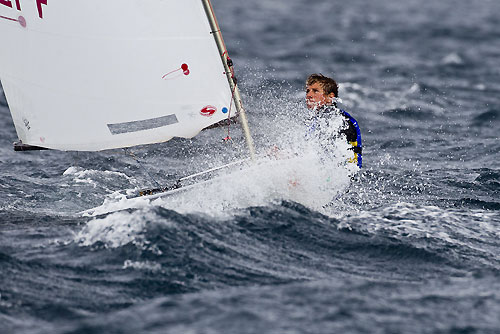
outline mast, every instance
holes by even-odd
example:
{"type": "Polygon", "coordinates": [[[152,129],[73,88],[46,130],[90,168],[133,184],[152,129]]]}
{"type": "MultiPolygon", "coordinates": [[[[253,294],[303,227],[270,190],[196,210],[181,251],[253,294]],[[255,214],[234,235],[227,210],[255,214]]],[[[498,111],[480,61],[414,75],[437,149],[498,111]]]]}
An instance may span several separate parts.
{"type": "Polygon", "coordinates": [[[233,98],[237,111],[239,114],[246,141],[250,154],[251,159],[255,160],[255,151],[253,139],[252,139],[245,111],[242,105],[241,98],[237,85],[232,75],[232,71],[231,70],[232,64],[228,55],[222,35],[212,6],[210,0],[202,0],[203,5],[215,40],[217,45],[230,87],[233,94],[233,98]]]}

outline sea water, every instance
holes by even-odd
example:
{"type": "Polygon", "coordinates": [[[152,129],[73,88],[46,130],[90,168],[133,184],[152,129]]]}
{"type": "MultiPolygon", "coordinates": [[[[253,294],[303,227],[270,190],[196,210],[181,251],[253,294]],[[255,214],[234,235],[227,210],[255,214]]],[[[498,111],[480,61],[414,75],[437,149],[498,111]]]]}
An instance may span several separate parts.
{"type": "Polygon", "coordinates": [[[216,172],[214,179],[169,197],[131,202],[125,199],[140,189],[172,184],[179,178],[245,157],[244,139],[236,126],[205,131],[191,140],[176,139],[164,144],[98,153],[79,153],[50,151],[19,153],[11,151],[16,135],[4,95],[0,97],[0,333],[500,333],[500,48],[499,1],[446,0],[437,2],[404,1],[242,1],[212,0],[235,67],[259,155],[258,163],[216,172]],[[304,140],[304,81],[311,72],[334,76],[340,84],[341,106],[358,120],[363,134],[363,169],[354,175],[339,160],[327,164],[304,140]],[[229,129],[233,142],[223,142],[229,129]],[[95,215],[80,212],[97,207],[95,215]]]}

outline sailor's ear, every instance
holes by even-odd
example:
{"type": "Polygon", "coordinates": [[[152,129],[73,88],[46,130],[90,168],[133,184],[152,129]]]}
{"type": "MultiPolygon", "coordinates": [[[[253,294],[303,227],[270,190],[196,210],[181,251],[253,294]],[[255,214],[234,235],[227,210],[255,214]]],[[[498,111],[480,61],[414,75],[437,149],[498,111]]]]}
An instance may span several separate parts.
{"type": "Polygon", "coordinates": [[[328,97],[330,99],[333,101],[335,98],[335,92],[334,94],[333,92],[329,94],[328,97]]]}

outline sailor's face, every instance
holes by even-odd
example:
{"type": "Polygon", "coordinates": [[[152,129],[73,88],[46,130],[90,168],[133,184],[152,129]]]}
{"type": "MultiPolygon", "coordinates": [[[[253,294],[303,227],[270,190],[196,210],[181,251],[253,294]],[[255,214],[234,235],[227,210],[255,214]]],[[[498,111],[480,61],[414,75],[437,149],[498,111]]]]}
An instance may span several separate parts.
{"type": "Polygon", "coordinates": [[[313,110],[311,109],[316,109],[323,106],[332,104],[333,98],[335,97],[333,92],[329,95],[325,95],[324,91],[319,83],[314,83],[311,85],[306,86],[306,100],[307,108],[313,110]]]}

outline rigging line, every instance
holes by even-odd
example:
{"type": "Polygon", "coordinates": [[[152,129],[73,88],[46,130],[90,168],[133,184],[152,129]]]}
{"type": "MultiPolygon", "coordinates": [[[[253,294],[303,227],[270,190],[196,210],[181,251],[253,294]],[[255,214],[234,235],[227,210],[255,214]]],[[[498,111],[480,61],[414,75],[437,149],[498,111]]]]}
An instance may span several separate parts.
{"type": "MultiPolygon", "coordinates": [[[[139,191],[139,196],[146,196],[155,194],[160,193],[164,193],[179,189],[179,188],[183,188],[182,182],[191,179],[216,171],[249,161],[250,161],[250,158],[240,160],[236,161],[220,166],[216,167],[194,174],[186,176],[176,180],[175,182],[170,185],[165,186],[152,189],[144,189],[139,191]]],[[[197,182],[199,185],[207,181],[197,182]]]]}
{"type": "MultiPolygon", "coordinates": [[[[144,167],[143,166],[141,162],[135,154],[127,149],[128,148],[124,148],[125,153],[129,154],[140,166],[140,167],[144,167]]],[[[157,187],[161,187],[160,185],[151,174],[147,168],[143,168],[146,172],[150,178],[157,187]]]]}
{"type": "Polygon", "coordinates": [[[231,140],[230,134],[231,116],[231,112],[233,104],[234,96],[236,88],[236,83],[232,92],[232,94],[229,111],[228,112],[228,127],[227,131],[228,135],[227,136],[224,140],[231,140]]]}
{"type": "Polygon", "coordinates": [[[20,20],[12,18],[0,15],[0,18],[12,21],[18,22],[20,20]]]}
{"type": "Polygon", "coordinates": [[[229,70],[230,70],[231,78],[233,80],[234,86],[232,90],[231,96],[230,105],[228,112],[228,116],[227,120],[228,124],[228,128],[227,130],[228,134],[226,138],[224,138],[224,142],[225,141],[231,140],[230,133],[231,116],[231,112],[233,104],[235,98],[235,94],[237,87],[237,81],[234,74],[233,61],[228,57],[227,52],[228,54],[227,49],[222,55],[223,58],[225,54],[226,56],[226,63],[229,70]]]}

